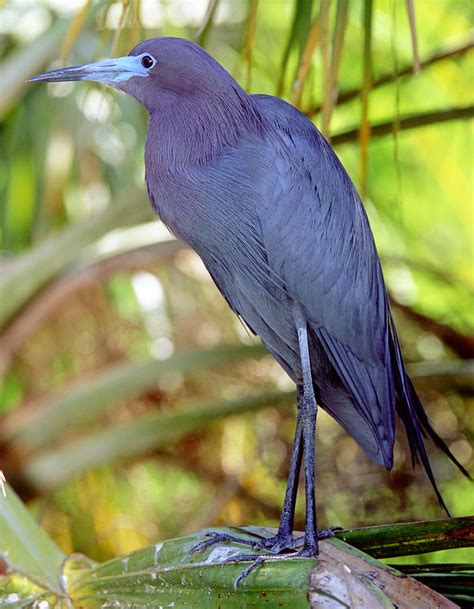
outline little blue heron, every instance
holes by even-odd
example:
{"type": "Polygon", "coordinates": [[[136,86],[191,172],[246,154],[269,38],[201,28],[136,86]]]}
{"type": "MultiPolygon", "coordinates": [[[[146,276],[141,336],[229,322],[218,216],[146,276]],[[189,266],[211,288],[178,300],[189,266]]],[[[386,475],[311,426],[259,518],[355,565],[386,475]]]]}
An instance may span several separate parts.
{"type": "MultiPolygon", "coordinates": [[[[380,263],[363,205],[348,175],[326,140],[305,115],[276,96],[247,94],[231,75],[197,44],[180,38],[156,38],[140,42],[128,56],[45,72],[30,80],[43,82],[89,80],[104,83],[131,95],[148,110],[149,120],[145,154],[146,180],[150,202],[166,226],[198,253],[230,307],[260,339],[296,384],[298,409],[288,482],[278,533],[273,537],[252,544],[255,548],[272,552],[275,557],[293,555],[311,557],[318,556],[318,540],[331,532],[317,530],[315,492],[315,430],[318,404],[340,423],[376,463],[392,468],[396,412],[401,418],[408,437],[413,463],[420,459],[443,507],[422,438],[427,435],[467,474],[432,427],[407,374],[391,314],[380,263]],[[304,457],[306,512],[304,546],[296,552],[292,535],[298,479],[304,457]]],[[[216,533],[198,546],[203,549],[215,542],[237,538],[216,533]]],[[[237,557],[260,564],[262,553],[237,557]]]]}

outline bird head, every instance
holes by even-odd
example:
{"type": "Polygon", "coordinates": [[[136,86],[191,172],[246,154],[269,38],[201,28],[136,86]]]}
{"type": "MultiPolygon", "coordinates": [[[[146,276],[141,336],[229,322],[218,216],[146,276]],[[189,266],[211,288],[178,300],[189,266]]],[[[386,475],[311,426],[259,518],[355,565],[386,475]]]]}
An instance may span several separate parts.
{"type": "Polygon", "coordinates": [[[198,45],[190,41],[179,38],[152,38],[141,42],[127,56],[103,60],[93,63],[56,69],[31,77],[29,82],[94,81],[108,85],[124,92],[135,98],[151,112],[165,100],[172,101],[178,97],[195,98],[201,95],[214,97],[229,90],[229,85],[240,88],[227,71],[198,45]]]}

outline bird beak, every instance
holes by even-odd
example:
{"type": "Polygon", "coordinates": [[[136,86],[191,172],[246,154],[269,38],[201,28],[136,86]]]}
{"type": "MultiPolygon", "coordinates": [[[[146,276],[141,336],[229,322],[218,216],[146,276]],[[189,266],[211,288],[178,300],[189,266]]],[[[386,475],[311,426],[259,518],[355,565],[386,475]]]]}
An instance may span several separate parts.
{"type": "Polygon", "coordinates": [[[114,59],[108,59],[89,64],[67,67],[55,70],[48,71],[32,77],[27,82],[54,82],[86,80],[91,81],[95,81],[109,85],[116,86],[136,76],[143,77],[149,76],[148,70],[141,65],[141,56],[126,56],[114,59]]]}

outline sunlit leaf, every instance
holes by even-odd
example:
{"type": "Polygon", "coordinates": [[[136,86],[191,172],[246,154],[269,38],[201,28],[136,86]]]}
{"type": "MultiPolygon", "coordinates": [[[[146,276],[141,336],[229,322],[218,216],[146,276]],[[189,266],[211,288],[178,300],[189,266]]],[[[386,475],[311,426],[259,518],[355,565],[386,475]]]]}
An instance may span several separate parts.
{"type": "MultiPolygon", "coordinates": [[[[470,37],[458,43],[435,52],[425,59],[421,61],[420,69],[424,69],[442,62],[458,57],[464,57],[474,46],[474,42],[470,37]]],[[[403,65],[397,70],[392,69],[388,72],[380,75],[373,79],[371,90],[377,89],[384,86],[392,84],[401,77],[409,77],[413,76],[413,63],[403,65]]],[[[360,97],[361,93],[361,88],[352,88],[342,89],[337,96],[336,105],[340,106],[360,97]]],[[[306,114],[311,117],[322,110],[322,104],[317,104],[304,109],[306,114]]]]}
{"type": "Polygon", "coordinates": [[[331,1],[327,2],[321,2],[319,15],[320,25],[320,44],[321,54],[322,76],[323,106],[323,114],[322,131],[324,136],[328,138],[329,130],[328,111],[332,104],[332,98],[331,63],[330,30],[329,32],[330,22],[330,15],[331,1]]]}
{"type": "Polygon", "coordinates": [[[388,525],[377,527],[367,527],[359,529],[346,530],[336,534],[339,538],[378,558],[412,555],[435,551],[450,548],[474,546],[474,516],[464,517],[413,523],[388,525]]]}
{"type": "Polygon", "coordinates": [[[300,106],[304,86],[310,71],[311,63],[314,52],[320,41],[321,35],[321,14],[325,15],[329,4],[329,0],[322,0],[320,6],[320,10],[318,14],[313,20],[307,36],[304,48],[301,55],[295,80],[293,86],[292,99],[292,103],[298,107],[300,106]]]}
{"type": "Polygon", "coordinates": [[[0,491],[0,556],[6,564],[9,570],[22,574],[43,587],[56,592],[61,592],[60,571],[65,556],[34,520],[29,512],[10,487],[6,484],[6,497],[0,491]]]}
{"type": "Polygon", "coordinates": [[[249,11],[249,15],[247,21],[247,30],[245,40],[245,52],[247,69],[246,80],[246,90],[249,91],[251,86],[252,67],[253,57],[253,50],[255,42],[255,38],[257,21],[257,16],[258,0],[250,0],[249,11]]]}
{"type": "Polygon", "coordinates": [[[330,122],[333,108],[337,101],[338,76],[344,43],[344,38],[347,22],[348,14],[349,0],[338,0],[336,18],[333,37],[330,64],[323,60],[324,79],[324,95],[322,107],[322,132],[328,138],[330,134],[330,122]]]}
{"type": "Polygon", "coordinates": [[[120,200],[109,206],[102,212],[79,223],[70,226],[62,231],[53,234],[21,256],[17,257],[14,262],[2,276],[0,287],[0,327],[42,286],[75,259],[85,246],[94,243],[97,239],[113,229],[144,221],[150,218],[152,214],[149,206],[144,204],[143,194],[138,195],[132,192],[127,192],[120,200]]]}
{"type": "Polygon", "coordinates": [[[361,116],[359,132],[360,162],[360,191],[363,198],[366,193],[368,174],[368,165],[369,143],[371,132],[371,128],[369,116],[369,95],[372,84],[372,27],[373,7],[372,0],[367,0],[363,4],[364,45],[363,60],[363,79],[361,93],[361,116]]]}
{"type": "Polygon", "coordinates": [[[208,0],[208,2],[206,10],[202,24],[196,33],[195,38],[200,46],[205,46],[207,38],[212,26],[213,20],[216,10],[218,6],[219,0],[208,0]]]}
{"type": "Polygon", "coordinates": [[[282,58],[279,78],[276,91],[277,96],[283,95],[283,89],[288,62],[291,52],[294,47],[298,46],[301,51],[306,40],[311,21],[312,8],[313,4],[313,0],[295,0],[294,12],[292,24],[291,28],[282,58]]]}
{"type": "Polygon", "coordinates": [[[63,609],[60,605],[56,603],[57,598],[56,594],[52,593],[44,587],[38,585],[26,577],[13,572],[12,574],[4,576],[0,576],[0,606],[9,609],[39,609],[41,600],[46,608],[44,603],[48,603],[47,608],[63,609]]]}
{"type": "Polygon", "coordinates": [[[9,109],[19,98],[27,86],[26,79],[36,73],[56,55],[59,42],[67,29],[67,22],[58,20],[55,24],[31,44],[23,47],[13,52],[0,63],[0,118],[3,118],[9,109]]]}

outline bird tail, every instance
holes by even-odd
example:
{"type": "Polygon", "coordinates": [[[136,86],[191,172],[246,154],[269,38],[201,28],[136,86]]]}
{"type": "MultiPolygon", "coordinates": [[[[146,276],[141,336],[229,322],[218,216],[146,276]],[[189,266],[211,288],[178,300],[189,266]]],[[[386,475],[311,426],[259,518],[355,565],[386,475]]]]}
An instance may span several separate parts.
{"type": "Polygon", "coordinates": [[[397,398],[397,411],[405,427],[410,448],[413,466],[421,461],[439,502],[450,518],[450,513],[437,486],[425,446],[425,440],[428,436],[438,448],[444,452],[457,467],[467,478],[472,479],[468,472],[452,453],[446,444],[433,428],[421,402],[406,371],[392,318],[390,319],[392,355],[395,362],[395,383],[397,398]]]}

